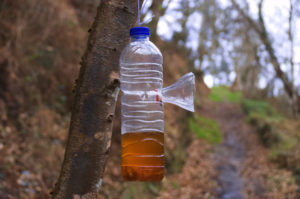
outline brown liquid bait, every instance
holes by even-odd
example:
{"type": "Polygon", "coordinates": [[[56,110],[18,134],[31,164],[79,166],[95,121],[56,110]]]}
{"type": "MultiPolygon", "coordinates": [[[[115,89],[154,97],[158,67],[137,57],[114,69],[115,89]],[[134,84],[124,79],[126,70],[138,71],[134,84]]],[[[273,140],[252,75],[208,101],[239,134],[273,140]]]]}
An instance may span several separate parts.
{"type": "Polygon", "coordinates": [[[141,132],[139,133],[126,133],[122,135],[122,176],[125,181],[161,181],[164,175],[164,134],[159,132],[141,132]]]}

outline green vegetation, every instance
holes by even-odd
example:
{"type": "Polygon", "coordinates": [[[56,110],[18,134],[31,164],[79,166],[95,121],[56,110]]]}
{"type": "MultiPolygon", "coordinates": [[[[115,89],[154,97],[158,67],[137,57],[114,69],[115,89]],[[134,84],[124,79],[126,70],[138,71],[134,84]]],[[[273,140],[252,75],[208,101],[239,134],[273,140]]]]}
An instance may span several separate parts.
{"type": "MultiPolygon", "coordinates": [[[[176,182],[172,182],[172,186],[174,189],[178,189],[179,188],[179,184],[176,182]]],[[[0,179],[1,179],[1,178],[0,177],[0,179]]]]}
{"type": "MultiPolygon", "coordinates": [[[[174,138],[173,135],[170,139],[171,145],[172,145],[176,146],[169,148],[166,144],[165,151],[165,161],[166,171],[168,174],[172,174],[181,172],[184,165],[188,156],[187,153],[186,149],[189,145],[190,141],[192,138],[192,133],[190,132],[186,132],[184,136],[178,138],[175,136],[174,138]]],[[[172,134],[176,134],[178,130],[171,125],[166,125],[165,128],[166,132],[172,132],[172,134]]]]}
{"type": "Polygon", "coordinates": [[[184,166],[187,156],[185,149],[182,145],[179,144],[180,140],[177,141],[179,142],[174,142],[175,146],[176,145],[175,149],[171,150],[165,150],[166,157],[165,159],[165,163],[168,173],[177,173],[181,172],[183,166],[184,166]]]}
{"type": "Polygon", "coordinates": [[[271,147],[279,144],[280,140],[280,138],[278,130],[276,125],[282,118],[278,112],[273,108],[271,104],[265,101],[256,100],[244,99],[241,104],[243,111],[247,114],[248,114],[247,122],[254,126],[259,134],[264,145],[268,147],[271,147]]]}
{"type": "Polygon", "coordinates": [[[157,182],[158,183],[152,182],[126,182],[124,187],[124,191],[120,198],[125,199],[141,199],[156,198],[158,195],[160,191],[161,187],[161,183],[157,182]]]}
{"type": "Polygon", "coordinates": [[[219,86],[211,88],[211,93],[209,97],[210,100],[214,102],[222,102],[226,101],[232,103],[236,103],[240,102],[242,95],[242,93],[238,91],[231,91],[228,87],[224,86],[219,86]]]}
{"type": "Polygon", "coordinates": [[[198,138],[207,140],[212,143],[220,143],[222,140],[222,136],[217,123],[213,120],[206,118],[202,116],[198,116],[197,118],[190,118],[189,121],[189,126],[190,130],[194,132],[197,136],[198,138]]]}
{"type": "Polygon", "coordinates": [[[277,154],[283,153],[293,148],[297,142],[295,137],[290,134],[284,127],[282,124],[286,121],[284,117],[276,110],[272,106],[271,104],[265,101],[253,100],[247,99],[242,100],[242,108],[244,112],[248,114],[247,122],[248,122],[255,127],[261,138],[264,145],[271,148],[271,156],[276,158],[277,154]]]}
{"type": "Polygon", "coordinates": [[[254,114],[261,115],[259,116],[267,117],[275,119],[277,119],[281,118],[280,114],[273,108],[271,104],[265,101],[256,100],[244,99],[242,102],[242,107],[245,113],[249,115],[254,114]]]}
{"type": "Polygon", "coordinates": [[[292,150],[296,145],[298,143],[297,138],[296,138],[292,136],[287,132],[283,132],[285,133],[280,134],[280,142],[275,146],[271,148],[271,158],[277,158],[280,154],[281,158],[283,156],[290,156],[290,155],[289,151],[293,151],[292,150]]]}
{"type": "Polygon", "coordinates": [[[44,69],[49,70],[53,69],[55,66],[55,57],[57,54],[57,50],[51,48],[47,46],[42,46],[42,47],[35,49],[28,57],[28,61],[38,66],[42,66],[44,69]]]}

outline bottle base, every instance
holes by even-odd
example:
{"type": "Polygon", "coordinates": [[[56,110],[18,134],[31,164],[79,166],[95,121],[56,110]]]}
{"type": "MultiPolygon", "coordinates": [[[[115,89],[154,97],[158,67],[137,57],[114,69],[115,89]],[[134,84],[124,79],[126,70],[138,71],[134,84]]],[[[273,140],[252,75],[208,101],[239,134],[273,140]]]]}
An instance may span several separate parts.
{"type": "Polygon", "coordinates": [[[122,166],[122,176],[124,181],[160,181],[163,179],[164,175],[164,166],[122,166]]]}

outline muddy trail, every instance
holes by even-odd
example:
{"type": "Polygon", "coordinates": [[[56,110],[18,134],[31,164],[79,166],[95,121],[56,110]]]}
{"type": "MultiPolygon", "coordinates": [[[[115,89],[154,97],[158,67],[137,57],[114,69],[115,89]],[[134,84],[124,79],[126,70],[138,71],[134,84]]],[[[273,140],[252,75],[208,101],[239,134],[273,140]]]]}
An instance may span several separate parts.
{"type": "MultiPolygon", "coordinates": [[[[214,156],[215,162],[215,168],[217,172],[217,181],[216,198],[225,199],[240,199],[249,198],[249,193],[255,198],[262,198],[264,194],[265,184],[262,180],[256,179],[251,176],[245,176],[243,172],[247,166],[254,169],[255,165],[247,165],[248,159],[252,159],[251,154],[256,151],[262,155],[265,153],[257,136],[251,127],[246,124],[244,115],[238,106],[230,104],[223,104],[217,107],[214,112],[206,112],[207,116],[217,121],[223,134],[223,142],[216,147],[214,156]]],[[[257,157],[254,158],[263,158],[264,164],[265,166],[267,163],[264,157],[257,157]]],[[[254,159],[248,162],[254,163],[260,161],[254,159]]]]}
{"type": "Polygon", "coordinates": [[[223,137],[222,143],[214,146],[208,144],[198,139],[193,141],[188,150],[189,156],[181,173],[170,177],[170,180],[164,184],[165,189],[160,194],[160,198],[181,198],[202,199],[206,198],[215,199],[281,199],[285,198],[296,199],[295,191],[295,186],[290,184],[286,179],[291,179],[291,173],[283,169],[279,169],[275,163],[270,161],[268,150],[264,148],[257,134],[253,128],[245,122],[246,118],[239,105],[226,103],[220,104],[211,104],[203,107],[198,110],[200,114],[214,120],[218,123],[220,129],[223,137]],[[179,184],[175,187],[171,185],[175,182],[179,184]]]}
{"type": "Polygon", "coordinates": [[[244,160],[245,156],[245,151],[243,145],[239,143],[236,137],[234,132],[231,132],[225,139],[224,143],[218,147],[217,160],[216,168],[219,174],[217,179],[218,185],[217,194],[219,198],[224,199],[243,199],[243,181],[240,176],[241,172],[240,169],[244,160]]]}

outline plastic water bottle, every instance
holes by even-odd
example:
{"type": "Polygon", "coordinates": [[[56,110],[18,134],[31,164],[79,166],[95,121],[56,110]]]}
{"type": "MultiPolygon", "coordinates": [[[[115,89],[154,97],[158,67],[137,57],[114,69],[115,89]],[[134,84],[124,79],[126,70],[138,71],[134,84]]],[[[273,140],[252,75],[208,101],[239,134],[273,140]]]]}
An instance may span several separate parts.
{"type": "Polygon", "coordinates": [[[194,111],[194,102],[195,78],[193,73],[189,73],[180,78],[177,82],[166,88],[163,88],[163,66],[162,68],[163,59],[162,55],[158,48],[149,40],[150,33],[148,27],[135,27],[130,30],[131,41],[121,53],[120,62],[121,84],[121,89],[123,93],[121,104],[121,111],[122,115],[121,119],[122,147],[122,175],[124,180],[151,181],[161,181],[164,175],[164,102],[175,104],[189,111],[194,111]]]}
{"type": "Polygon", "coordinates": [[[130,30],[131,42],[123,51],[120,58],[121,82],[121,89],[123,93],[121,105],[122,118],[122,175],[124,180],[155,181],[160,181],[164,175],[164,134],[164,115],[160,92],[163,86],[163,70],[162,66],[163,60],[162,55],[158,48],[149,40],[149,29],[145,27],[135,27],[130,30]]]}

